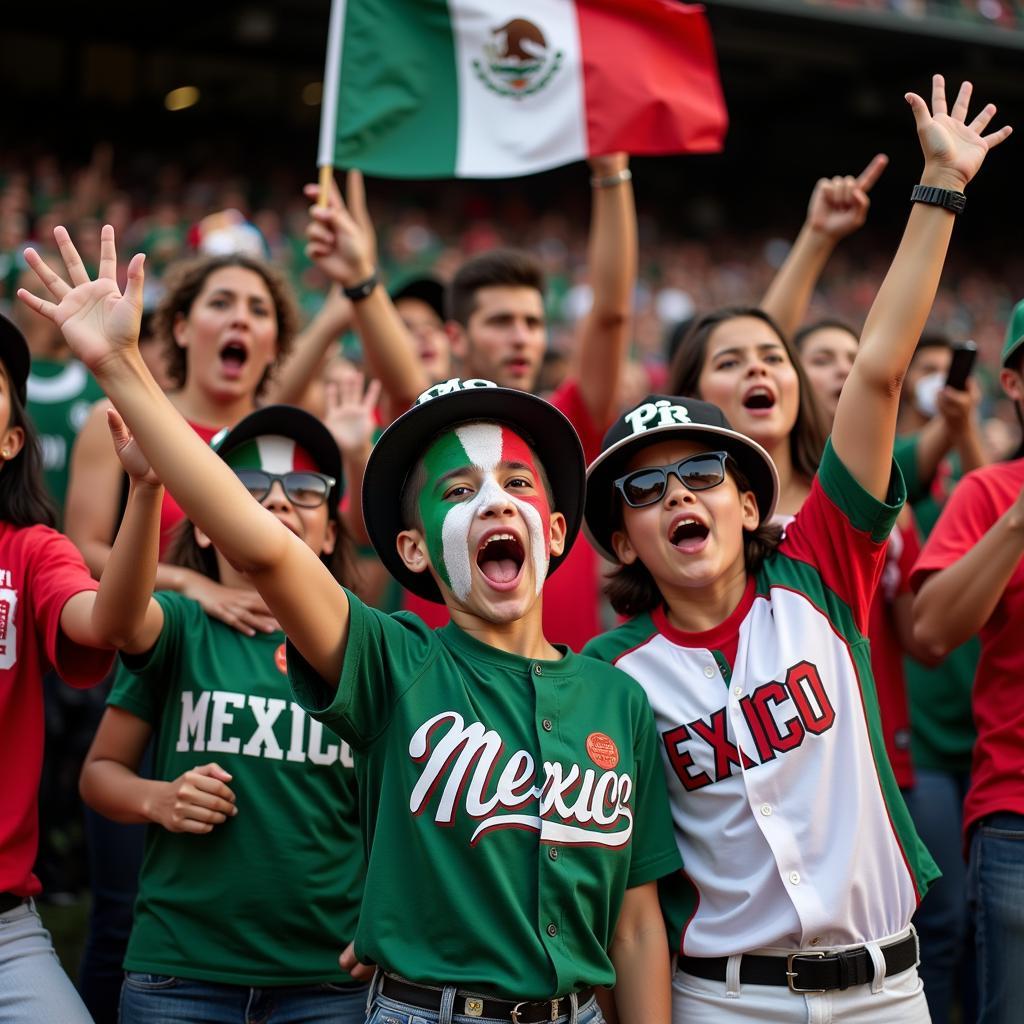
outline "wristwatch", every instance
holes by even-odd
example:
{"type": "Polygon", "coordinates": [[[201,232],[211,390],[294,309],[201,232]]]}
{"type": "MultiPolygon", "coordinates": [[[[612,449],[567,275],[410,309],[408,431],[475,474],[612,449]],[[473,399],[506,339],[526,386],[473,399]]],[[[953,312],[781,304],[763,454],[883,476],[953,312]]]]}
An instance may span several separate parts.
{"type": "Polygon", "coordinates": [[[956,214],[963,212],[966,202],[966,197],[963,192],[918,184],[912,190],[910,199],[912,203],[919,202],[942,207],[956,214]]]}
{"type": "Polygon", "coordinates": [[[343,294],[350,300],[354,302],[358,302],[367,298],[373,291],[379,282],[377,271],[375,270],[369,277],[353,286],[342,288],[343,294]]]}

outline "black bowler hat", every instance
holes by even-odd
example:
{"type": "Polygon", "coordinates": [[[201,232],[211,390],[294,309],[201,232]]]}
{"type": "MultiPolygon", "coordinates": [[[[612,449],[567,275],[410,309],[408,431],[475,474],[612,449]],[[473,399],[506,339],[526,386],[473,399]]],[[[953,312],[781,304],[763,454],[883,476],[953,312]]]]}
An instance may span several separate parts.
{"type": "Polygon", "coordinates": [[[404,587],[421,597],[441,604],[443,597],[430,572],[417,573],[408,569],[398,554],[395,541],[399,532],[406,528],[401,511],[401,495],[410,473],[438,435],[470,421],[489,421],[507,425],[530,445],[543,465],[551,485],[554,509],[566,517],[567,531],[562,554],[550,558],[549,576],[565,558],[581,527],[586,466],[581,444],[571,422],[549,402],[527,392],[501,387],[489,380],[455,378],[431,387],[419,397],[414,405],[386,429],[373,448],[365,470],[363,485],[363,512],[368,535],[381,561],[404,587]]]}
{"type": "Polygon", "coordinates": [[[696,399],[665,395],[648,395],[643,401],[623,414],[608,431],[603,441],[603,450],[587,470],[587,489],[584,532],[592,544],[608,559],[618,563],[610,538],[621,521],[617,506],[618,500],[614,481],[624,475],[630,459],[638,450],[665,440],[677,439],[707,443],[727,452],[749,482],[757,501],[761,523],[773,514],[779,491],[778,473],[770,455],[756,442],[733,429],[720,408],[713,404],[696,399]]]}

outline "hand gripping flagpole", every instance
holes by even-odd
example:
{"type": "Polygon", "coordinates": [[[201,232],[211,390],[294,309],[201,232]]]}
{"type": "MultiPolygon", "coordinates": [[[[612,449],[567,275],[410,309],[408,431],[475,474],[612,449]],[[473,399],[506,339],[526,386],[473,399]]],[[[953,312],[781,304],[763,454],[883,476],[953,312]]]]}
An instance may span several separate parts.
{"type": "Polygon", "coordinates": [[[332,0],[323,83],[317,164],[319,169],[319,192],[318,205],[324,208],[328,205],[333,178],[338,125],[337,118],[346,0],[332,0]]]}

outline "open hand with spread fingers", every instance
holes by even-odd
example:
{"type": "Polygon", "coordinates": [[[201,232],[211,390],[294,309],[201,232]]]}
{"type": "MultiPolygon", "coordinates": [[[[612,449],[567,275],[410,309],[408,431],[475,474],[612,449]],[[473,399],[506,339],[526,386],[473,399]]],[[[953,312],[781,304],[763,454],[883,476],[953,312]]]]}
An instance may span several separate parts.
{"type": "Polygon", "coordinates": [[[60,225],[54,229],[54,237],[65,266],[67,281],[52,269],[33,248],[25,249],[25,259],[52,297],[53,302],[36,296],[24,289],[17,291],[20,300],[59,327],[73,352],[96,376],[109,359],[136,350],[143,305],[144,255],[139,253],[132,257],[127,270],[127,286],[122,295],[117,283],[117,261],[113,226],[105,225],[101,232],[100,262],[96,280],[91,280],[81,258],[66,229],[60,225]]]}
{"type": "Polygon", "coordinates": [[[925,171],[921,183],[961,192],[978,172],[988,152],[1009,137],[1013,128],[1006,126],[984,135],[996,112],[995,104],[987,103],[968,124],[967,117],[973,86],[966,80],[961,86],[952,109],[947,112],[946,88],[943,76],[936,74],[933,78],[931,111],[923,99],[915,93],[908,93],[905,97],[913,112],[925,161],[925,171]]]}

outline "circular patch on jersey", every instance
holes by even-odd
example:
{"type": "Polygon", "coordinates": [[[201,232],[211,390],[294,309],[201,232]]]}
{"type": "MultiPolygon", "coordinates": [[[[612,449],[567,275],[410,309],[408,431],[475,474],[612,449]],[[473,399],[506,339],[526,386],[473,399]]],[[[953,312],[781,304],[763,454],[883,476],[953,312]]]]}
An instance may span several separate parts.
{"type": "Polygon", "coordinates": [[[586,739],[586,751],[595,764],[604,769],[612,769],[618,764],[619,754],[615,742],[606,734],[599,732],[593,732],[586,739]]]}
{"type": "Polygon", "coordinates": [[[274,657],[276,666],[281,673],[287,675],[286,644],[284,642],[276,649],[274,657]]]}

